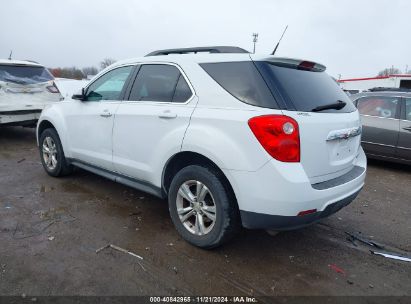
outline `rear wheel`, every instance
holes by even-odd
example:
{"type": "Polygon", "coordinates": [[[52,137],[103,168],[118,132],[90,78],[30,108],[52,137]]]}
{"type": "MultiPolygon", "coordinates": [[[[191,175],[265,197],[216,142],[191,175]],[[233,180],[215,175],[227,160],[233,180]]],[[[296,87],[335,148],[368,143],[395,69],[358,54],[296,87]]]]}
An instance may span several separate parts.
{"type": "Polygon", "coordinates": [[[72,166],[68,164],[65,158],[64,152],[58,135],[55,129],[50,128],[43,131],[40,136],[39,143],[39,148],[41,160],[43,167],[48,174],[54,177],[62,176],[70,174],[72,171],[72,166]]]}
{"type": "Polygon", "coordinates": [[[241,227],[239,213],[234,196],[219,173],[210,168],[194,165],[192,165],[184,168],[176,174],[171,183],[168,196],[169,207],[170,215],[177,230],[184,239],[193,245],[204,248],[212,248],[220,245],[227,241],[236,234],[241,227]]]}

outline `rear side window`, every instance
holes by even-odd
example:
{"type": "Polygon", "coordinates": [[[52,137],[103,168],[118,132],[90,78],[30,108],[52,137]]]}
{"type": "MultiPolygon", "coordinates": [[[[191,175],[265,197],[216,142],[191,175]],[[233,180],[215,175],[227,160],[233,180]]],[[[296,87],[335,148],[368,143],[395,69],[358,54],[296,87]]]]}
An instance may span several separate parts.
{"type": "Polygon", "coordinates": [[[32,84],[46,82],[54,79],[50,72],[45,68],[40,66],[10,65],[0,65],[0,81],[17,83],[18,84],[32,84]]]}
{"type": "Polygon", "coordinates": [[[243,62],[233,62],[211,63],[204,63],[200,65],[219,85],[236,98],[245,103],[261,107],[278,109],[278,105],[266,84],[253,62],[249,61],[243,62]]]}
{"type": "Polygon", "coordinates": [[[277,90],[286,103],[288,110],[293,110],[305,112],[311,112],[315,108],[335,103],[339,101],[345,102],[346,106],[340,110],[334,109],[326,109],[320,113],[346,113],[355,111],[356,109],[349,97],[344,93],[336,82],[326,72],[320,72],[301,70],[294,67],[289,67],[279,66],[269,62],[255,62],[257,66],[273,92],[277,90]]]}
{"type": "Polygon", "coordinates": [[[180,75],[179,80],[178,80],[172,101],[175,102],[179,103],[186,102],[192,95],[191,89],[190,88],[182,75],[180,75]]]}
{"type": "Polygon", "coordinates": [[[190,89],[184,78],[177,67],[171,65],[155,64],[146,64],[141,66],[130,93],[129,101],[145,101],[168,102],[185,102],[190,98],[192,94],[190,89]]]}
{"type": "Polygon", "coordinates": [[[358,99],[357,103],[357,107],[361,115],[365,115],[374,116],[385,118],[397,118],[397,113],[398,105],[401,99],[396,97],[374,96],[368,96],[370,97],[365,97],[358,99]]]}

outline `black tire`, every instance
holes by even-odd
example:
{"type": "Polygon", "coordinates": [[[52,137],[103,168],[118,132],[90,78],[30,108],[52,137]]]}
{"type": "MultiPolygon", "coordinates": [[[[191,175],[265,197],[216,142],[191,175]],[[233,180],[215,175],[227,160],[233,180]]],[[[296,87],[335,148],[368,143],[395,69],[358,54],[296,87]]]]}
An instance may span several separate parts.
{"type": "Polygon", "coordinates": [[[171,183],[168,195],[169,212],[172,220],[179,234],[188,242],[198,247],[209,249],[217,247],[221,245],[229,240],[238,233],[241,228],[240,216],[237,203],[231,189],[226,183],[220,172],[207,167],[196,165],[190,165],[180,170],[174,177],[171,183]],[[211,196],[212,196],[216,211],[214,225],[207,234],[197,235],[187,229],[181,221],[177,211],[177,195],[179,190],[182,185],[191,180],[199,181],[207,187],[211,196]]]}
{"type": "Polygon", "coordinates": [[[54,128],[48,128],[43,131],[40,136],[39,141],[39,148],[40,156],[43,167],[47,173],[51,176],[56,177],[64,176],[70,174],[73,170],[72,166],[67,163],[62,146],[58,134],[54,128]],[[50,137],[54,143],[56,148],[57,153],[55,157],[57,161],[55,168],[51,168],[47,166],[44,154],[43,153],[43,145],[48,137],[50,137]]]}

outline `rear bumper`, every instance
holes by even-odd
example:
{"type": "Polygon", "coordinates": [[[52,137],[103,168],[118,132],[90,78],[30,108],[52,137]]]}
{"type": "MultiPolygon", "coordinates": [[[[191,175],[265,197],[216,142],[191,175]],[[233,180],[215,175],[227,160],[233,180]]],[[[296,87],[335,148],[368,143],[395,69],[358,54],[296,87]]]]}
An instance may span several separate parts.
{"type": "Polygon", "coordinates": [[[232,186],[237,199],[244,227],[248,228],[277,229],[284,230],[302,227],[334,213],[351,202],[358,194],[363,187],[366,174],[366,156],[361,148],[354,162],[352,170],[336,178],[316,184],[312,184],[300,163],[284,163],[272,160],[255,172],[227,170],[223,170],[232,186]],[[316,209],[315,213],[303,216],[297,216],[301,212],[316,209]]]}
{"type": "Polygon", "coordinates": [[[42,110],[23,110],[21,111],[4,111],[0,112],[0,125],[4,126],[7,125],[18,125],[35,124],[36,122],[39,118],[42,110]]]}
{"type": "Polygon", "coordinates": [[[241,211],[241,215],[243,226],[249,229],[267,229],[281,231],[298,229],[307,226],[316,222],[323,218],[327,217],[335,213],[344,207],[350,204],[357,196],[360,191],[358,191],[353,194],[341,200],[336,202],[329,205],[322,211],[302,216],[284,216],[272,215],[250,212],[245,211],[241,211]]]}

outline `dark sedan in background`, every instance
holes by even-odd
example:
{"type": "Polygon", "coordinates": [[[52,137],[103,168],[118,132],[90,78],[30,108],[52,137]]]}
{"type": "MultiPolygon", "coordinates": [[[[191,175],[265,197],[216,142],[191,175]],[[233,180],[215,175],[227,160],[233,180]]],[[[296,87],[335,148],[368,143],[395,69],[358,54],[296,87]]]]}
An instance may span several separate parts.
{"type": "Polygon", "coordinates": [[[399,162],[407,164],[411,164],[411,91],[406,92],[399,90],[372,90],[350,96],[360,113],[363,127],[362,141],[362,145],[367,155],[371,158],[375,158],[399,162]]]}

